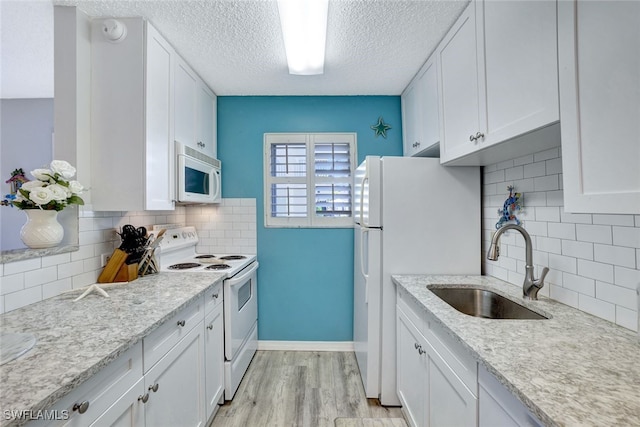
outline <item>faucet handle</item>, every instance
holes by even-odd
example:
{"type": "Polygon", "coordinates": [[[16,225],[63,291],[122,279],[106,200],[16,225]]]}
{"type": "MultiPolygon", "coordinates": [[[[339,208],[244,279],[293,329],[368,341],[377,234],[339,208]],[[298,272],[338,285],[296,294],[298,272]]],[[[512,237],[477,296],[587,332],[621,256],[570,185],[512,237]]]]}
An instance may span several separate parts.
{"type": "Polygon", "coordinates": [[[539,278],[535,280],[534,281],[534,285],[539,288],[542,288],[544,285],[544,280],[549,271],[549,269],[548,267],[544,267],[541,272],[541,274],[539,278]]]}

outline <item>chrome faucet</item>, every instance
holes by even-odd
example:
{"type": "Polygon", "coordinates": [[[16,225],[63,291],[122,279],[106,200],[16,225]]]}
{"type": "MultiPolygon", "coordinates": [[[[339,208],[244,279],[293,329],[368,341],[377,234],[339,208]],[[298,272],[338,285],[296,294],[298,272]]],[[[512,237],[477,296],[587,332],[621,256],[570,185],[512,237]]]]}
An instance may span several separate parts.
{"type": "Polygon", "coordinates": [[[546,266],[543,268],[540,279],[534,279],[534,268],[532,258],[532,244],[530,236],[526,230],[522,227],[514,224],[506,224],[497,230],[493,236],[487,255],[487,260],[496,261],[499,256],[499,248],[498,244],[501,235],[508,230],[515,230],[521,233],[525,239],[526,255],[525,278],[523,284],[523,297],[526,299],[537,300],[538,291],[544,286],[544,280],[549,270],[546,266]]]}

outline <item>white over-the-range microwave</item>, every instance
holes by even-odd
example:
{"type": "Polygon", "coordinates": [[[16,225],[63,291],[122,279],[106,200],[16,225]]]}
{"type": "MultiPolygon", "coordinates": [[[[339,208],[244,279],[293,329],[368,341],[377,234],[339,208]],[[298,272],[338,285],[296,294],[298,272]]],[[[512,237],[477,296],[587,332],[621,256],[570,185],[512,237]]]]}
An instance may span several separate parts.
{"type": "Polygon", "coordinates": [[[194,149],[176,141],[175,146],[177,165],[177,203],[192,203],[197,204],[204,203],[219,203],[221,200],[221,162],[194,149]]]}

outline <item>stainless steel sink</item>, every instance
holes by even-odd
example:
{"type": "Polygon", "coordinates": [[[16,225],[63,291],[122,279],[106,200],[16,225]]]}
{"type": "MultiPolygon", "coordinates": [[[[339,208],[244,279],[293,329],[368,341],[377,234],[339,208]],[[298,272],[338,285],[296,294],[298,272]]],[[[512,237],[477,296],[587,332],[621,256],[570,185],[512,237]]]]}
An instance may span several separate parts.
{"type": "Polygon", "coordinates": [[[491,291],[478,288],[468,287],[461,288],[455,287],[428,287],[429,290],[458,311],[468,315],[482,318],[495,319],[547,319],[547,317],[537,313],[511,300],[491,291]]]}

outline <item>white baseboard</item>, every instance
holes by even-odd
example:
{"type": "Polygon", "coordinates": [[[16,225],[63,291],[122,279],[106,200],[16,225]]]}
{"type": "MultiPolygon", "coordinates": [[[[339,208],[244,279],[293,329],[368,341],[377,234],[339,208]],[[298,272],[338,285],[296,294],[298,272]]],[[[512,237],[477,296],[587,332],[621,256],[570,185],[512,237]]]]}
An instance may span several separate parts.
{"type": "Polygon", "coordinates": [[[326,351],[349,352],[354,351],[354,347],[353,342],[349,341],[328,342],[326,341],[272,341],[258,340],[258,350],[294,351],[326,351]]]}

